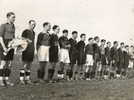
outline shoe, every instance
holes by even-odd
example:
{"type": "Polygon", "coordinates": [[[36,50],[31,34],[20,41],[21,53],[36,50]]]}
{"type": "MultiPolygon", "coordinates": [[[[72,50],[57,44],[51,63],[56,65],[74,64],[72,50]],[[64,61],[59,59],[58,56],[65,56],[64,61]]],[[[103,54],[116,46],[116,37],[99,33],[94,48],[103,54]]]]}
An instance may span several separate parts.
{"type": "Polygon", "coordinates": [[[38,82],[42,84],[46,82],[42,79],[39,79],[38,82]]]}
{"type": "Polygon", "coordinates": [[[26,80],[26,84],[33,85],[33,82],[30,80],[26,80]]]}
{"type": "Polygon", "coordinates": [[[89,81],[92,79],[88,78],[85,80],[89,81]]]}
{"type": "Polygon", "coordinates": [[[104,75],[104,80],[107,80],[108,78],[108,76],[106,75],[104,75]]]}
{"type": "Polygon", "coordinates": [[[49,80],[48,83],[54,83],[53,80],[49,80]]]}
{"type": "Polygon", "coordinates": [[[26,82],[24,81],[20,81],[19,84],[24,85],[26,85],[26,82]]]}
{"type": "Polygon", "coordinates": [[[59,74],[56,76],[60,79],[63,79],[64,78],[64,74],[59,74]]]}
{"type": "Polygon", "coordinates": [[[117,79],[120,79],[121,76],[118,74],[116,76],[117,79]]]}
{"type": "Polygon", "coordinates": [[[5,84],[9,86],[14,86],[14,83],[13,83],[8,80],[7,81],[6,79],[5,84]]]}
{"type": "Polygon", "coordinates": [[[5,86],[6,86],[2,80],[0,82],[0,86],[4,87],[5,86]]]}

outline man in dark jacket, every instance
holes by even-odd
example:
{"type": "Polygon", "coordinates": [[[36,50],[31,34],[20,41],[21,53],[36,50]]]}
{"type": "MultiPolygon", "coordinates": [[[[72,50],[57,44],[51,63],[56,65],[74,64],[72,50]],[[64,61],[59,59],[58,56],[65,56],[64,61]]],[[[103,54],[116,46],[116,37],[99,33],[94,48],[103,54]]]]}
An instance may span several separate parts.
{"type": "Polygon", "coordinates": [[[78,63],[77,61],[78,67],[78,75],[79,79],[83,79],[84,77],[84,70],[85,66],[84,66],[86,62],[86,58],[85,49],[85,43],[86,35],[84,34],[82,34],[80,35],[81,39],[77,44],[78,56],[78,63]]]}
{"type": "Polygon", "coordinates": [[[105,70],[104,75],[106,78],[106,80],[109,74],[110,64],[111,60],[110,55],[111,46],[111,42],[107,42],[107,45],[105,49],[106,62],[106,67],[107,65],[106,72],[105,70]]]}
{"type": "Polygon", "coordinates": [[[93,53],[94,65],[93,64],[94,68],[93,66],[93,72],[92,73],[93,77],[98,78],[98,73],[97,69],[99,65],[100,67],[100,49],[98,43],[99,45],[100,39],[97,35],[96,37],[94,37],[93,51],[93,53]]]}
{"type": "Polygon", "coordinates": [[[110,79],[113,78],[115,78],[117,68],[119,59],[118,56],[118,51],[117,46],[118,48],[118,42],[116,41],[114,41],[113,46],[110,51],[110,56],[111,60],[110,64],[111,62],[110,67],[110,79]]]}
{"type": "Polygon", "coordinates": [[[77,43],[77,39],[76,41],[78,34],[78,32],[77,31],[73,31],[72,34],[72,38],[69,39],[69,42],[71,46],[69,52],[70,61],[70,65],[71,69],[69,73],[71,74],[69,74],[70,78],[72,78],[74,80],[76,75],[74,74],[77,74],[76,69],[76,65],[78,56],[77,43]]]}
{"type": "Polygon", "coordinates": [[[127,77],[125,76],[128,74],[126,74],[129,64],[130,57],[129,52],[129,46],[127,45],[125,46],[124,55],[124,66],[122,66],[121,73],[123,79],[127,77]]]}
{"type": "Polygon", "coordinates": [[[121,77],[121,69],[123,68],[125,60],[124,57],[124,43],[122,42],[121,41],[120,46],[118,50],[118,55],[119,59],[118,62],[117,73],[116,77],[119,78],[121,77]]]}

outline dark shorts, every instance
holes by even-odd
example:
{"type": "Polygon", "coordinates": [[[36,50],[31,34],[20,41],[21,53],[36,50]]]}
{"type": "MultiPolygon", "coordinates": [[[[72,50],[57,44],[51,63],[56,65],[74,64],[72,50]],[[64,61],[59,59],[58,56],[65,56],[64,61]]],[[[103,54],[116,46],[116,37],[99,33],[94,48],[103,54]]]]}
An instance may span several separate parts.
{"type": "Polygon", "coordinates": [[[50,47],[49,52],[49,61],[52,63],[57,63],[58,61],[58,46],[52,46],[54,47],[50,47]]]}
{"type": "Polygon", "coordinates": [[[22,52],[22,61],[25,62],[32,62],[34,58],[34,47],[33,46],[29,46],[26,50],[22,52]]]}
{"type": "Polygon", "coordinates": [[[23,52],[22,55],[22,61],[25,62],[32,62],[34,58],[34,52],[28,52],[30,53],[26,52],[23,52]]]}
{"type": "Polygon", "coordinates": [[[77,63],[79,65],[84,65],[86,62],[86,58],[85,54],[81,54],[78,56],[77,63]]]}
{"type": "MultiPolygon", "coordinates": [[[[4,51],[1,45],[0,46],[0,60],[11,61],[13,60],[14,54],[14,49],[12,49],[5,55],[4,56],[4,51]]],[[[5,41],[4,39],[5,46],[8,47],[8,43],[12,40],[10,39],[6,39],[5,41]]]]}

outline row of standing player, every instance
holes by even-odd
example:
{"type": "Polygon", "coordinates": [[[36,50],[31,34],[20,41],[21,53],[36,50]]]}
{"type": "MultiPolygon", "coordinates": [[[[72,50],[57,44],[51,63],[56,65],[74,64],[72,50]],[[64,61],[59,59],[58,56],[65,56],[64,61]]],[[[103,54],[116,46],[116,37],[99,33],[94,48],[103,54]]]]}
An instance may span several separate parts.
{"type": "MultiPolygon", "coordinates": [[[[128,52],[127,51],[128,46],[126,46],[126,51],[123,51],[122,46],[118,51],[117,48],[117,42],[114,42],[114,46],[110,49],[109,45],[105,50],[104,48],[105,40],[101,40],[101,44],[100,48],[98,44],[99,42],[99,37],[97,37],[93,38],[95,39],[89,38],[89,44],[86,46],[85,44],[86,34],[80,34],[81,40],[77,43],[76,39],[78,34],[77,31],[73,31],[72,34],[72,38],[68,40],[67,36],[68,34],[68,30],[63,30],[63,35],[59,39],[57,35],[59,33],[60,29],[59,25],[54,25],[52,29],[53,29],[53,32],[50,36],[49,32],[51,28],[51,27],[50,23],[46,22],[43,25],[43,31],[39,33],[36,45],[37,52],[39,64],[40,66],[37,72],[37,77],[38,75],[39,82],[44,82],[44,76],[46,76],[48,81],[53,81],[54,77],[54,73],[55,73],[57,69],[56,65],[57,65],[59,61],[60,67],[57,72],[56,76],[59,78],[60,77],[67,79],[78,79],[93,78],[97,76],[102,76],[102,72],[107,75],[107,69],[106,65],[109,65],[112,61],[112,69],[117,71],[118,75],[122,74],[121,73],[121,69],[124,68],[128,65],[128,62],[129,56],[127,56],[128,52]],[[46,72],[48,73],[47,77],[45,72],[46,72]],[[50,63],[49,67],[48,68],[48,63],[50,63]],[[102,66],[103,67],[99,67],[97,66],[102,66]],[[94,44],[92,41],[94,40],[94,44]],[[126,66],[124,67],[124,63],[126,66]]],[[[8,48],[8,43],[14,39],[15,37],[15,27],[14,23],[16,15],[12,12],[8,12],[10,13],[7,13],[7,22],[1,25],[0,28],[0,57],[1,61],[0,66],[0,85],[3,86],[8,85],[13,86],[14,84],[9,81],[9,78],[11,71],[12,62],[14,54],[14,49],[12,49],[6,54],[8,55],[4,55],[4,52],[6,52],[8,48]]],[[[20,83],[25,84],[32,84],[31,80],[30,79],[31,67],[32,61],[33,63],[35,48],[34,46],[35,42],[35,34],[34,29],[36,25],[36,24],[35,20],[30,20],[28,23],[29,27],[23,31],[22,36],[23,37],[28,39],[32,41],[32,43],[28,44],[28,46],[25,51],[22,52],[22,59],[23,65],[20,70],[20,83]]],[[[108,41],[108,45],[110,44],[108,41]]]]}
{"type": "Polygon", "coordinates": [[[119,50],[118,47],[118,42],[114,41],[112,49],[111,47],[111,43],[107,41],[107,45],[105,49],[105,46],[106,40],[102,39],[101,41],[101,45],[99,47],[100,38],[97,36],[93,38],[89,38],[88,40],[89,42],[87,46],[85,43],[86,37],[85,33],[80,35],[81,40],[77,43],[77,38],[78,32],[73,30],[72,34],[72,38],[68,39],[68,30],[63,30],[63,34],[58,40],[58,34],[60,30],[60,28],[58,25],[54,25],[53,28],[53,32],[50,36],[49,32],[51,28],[51,24],[47,22],[43,24],[45,31],[40,33],[38,37],[37,43],[38,59],[40,63],[40,67],[38,71],[38,77],[40,81],[43,81],[45,73],[45,69],[48,62],[50,62],[51,66],[48,70],[48,75],[47,79],[52,82],[56,67],[57,63],[60,62],[60,67],[57,72],[57,77],[59,78],[63,78],[68,80],[72,80],[85,79],[89,80],[93,78],[103,79],[114,78],[116,74],[119,79],[121,75],[123,78],[126,77],[126,71],[129,65],[130,56],[129,53],[129,46],[124,44],[123,41],[120,45],[119,50]]]}
{"type": "MultiPolygon", "coordinates": [[[[128,66],[129,62],[129,57],[128,50],[129,46],[127,45],[126,45],[124,50],[124,44],[123,42],[118,50],[117,46],[118,48],[118,42],[116,41],[112,44],[114,44],[112,48],[111,47],[111,43],[107,41],[107,46],[105,49],[105,45],[106,41],[103,39],[101,40],[101,44],[99,47],[100,38],[97,36],[93,38],[88,39],[89,43],[86,45],[85,43],[86,37],[85,33],[80,35],[81,40],[78,43],[77,40],[78,32],[73,30],[72,34],[72,38],[68,39],[68,30],[63,30],[63,34],[59,39],[58,36],[59,31],[60,33],[60,28],[57,24],[52,27],[54,33],[50,34],[51,26],[50,22],[45,22],[44,24],[43,22],[43,31],[39,33],[37,40],[36,46],[38,59],[39,63],[39,68],[37,72],[38,82],[43,83],[44,79],[50,82],[54,82],[58,79],[74,80],[85,79],[89,80],[94,78],[98,78],[99,79],[103,78],[107,79],[109,77],[114,79],[115,75],[119,76],[121,75],[125,77],[126,75],[126,70],[128,66]],[[56,72],[56,77],[54,76],[55,74],[56,72]]],[[[24,62],[24,66],[22,70],[21,68],[20,75],[20,82],[23,84],[27,83],[26,82],[30,84],[31,83],[30,78],[30,72],[31,68],[30,67],[34,57],[34,43],[33,41],[33,45],[29,45],[27,49],[22,53],[22,61],[24,62]],[[29,74],[24,74],[29,71],[29,74]]],[[[33,35],[33,32],[30,36],[30,31],[26,29],[22,34],[22,36],[31,40],[34,41],[34,39],[29,37],[33,35]]],[[[31,19],[31,23],[30,21],[29,24],[35,27],[35,21],[31,19]]]]}

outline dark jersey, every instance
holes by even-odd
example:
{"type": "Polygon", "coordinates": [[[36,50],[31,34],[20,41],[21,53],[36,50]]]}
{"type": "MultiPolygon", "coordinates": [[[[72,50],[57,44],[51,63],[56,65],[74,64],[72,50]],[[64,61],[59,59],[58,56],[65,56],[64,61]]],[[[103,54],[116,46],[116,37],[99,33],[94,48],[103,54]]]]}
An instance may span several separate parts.
{"type": "Polygon", "coordinates": [[[85,53],[88,54],[93,55],[93,44],[87,44],[85,48],[85,53]]]}
{"type": "Polygon", "coordinates": [[[105,47],[101,46],[100,47],[100,55],[105,55],[105,47]]]}
{"type": "Polygon", "coordinates": [[[118,53],[118,49],[113,47],[112,47],[110,51],[110,56],[111,60],[113,60],[117,63],[119,60],[118,53]]]}
{"type": "Polygon", "coordinates": [[[55,34],[51,34],[50,38],[50,42],[49,55],[49,61],[52,62],[58,62],[58,36],[55,34]]]}
{"type": "Polygon", "coordinates": [[[100,61],[100,49],[98,45],[99,44],[94,43],[93,46],[93,57],[95,61],[100,61]]]}
{"type": "Polygon", "coordinates": [[[68,47],[66,47],[69,43],[69,41],[67,37],[63,36],[62,35],[59,39],[59,42],[60,48],[68,49],[68,47]]]}
{"type": "Polygon", "coordinates": [[[86,58],[85,49],[85,45],[84,41],[79,41],[77,45],[78,55],[78,65],[81,65],[86,63],[86,58]]]}
{"type": "MultiPolygon", "coordinates": [[[[10,41],[14,38],[15,38],[15,28],[14,24],[6,23],[4,25],[3,23],[0,27],[0,37],[2,37],[5,45],[8,49],[8,45],[10,41]]],[[[0,43],[0,59],[3,60],[8,60],[6,61],[10,60],[8,61],[13,60],[14,53],[14,49],[11,49],[6,56],[2,53],[4,52],[2,45],[0,43]]]]}
{"type": "Polygon", "coordinates": [[[2,24],[0,27],[0,36],[4,38],[2,39],[13,39],[15,36],[15,28],[14,24],[4,23],[6,24],[2,24]]]}
{"type": "Polygon", "coordinates": [[[22,52],[22,60],[25,61],[29,61],[29,62],[33,61],[35,48],[34,46],[35,32],[31,30],[27,29],[23,31],[22,36],[23,37],[32,41],[33,42],[29,43],[25,51],[22,52]]]}
{"type": "Polygon", "coordinates": [[[46,46],[50,46],[50,37],[49,33],[45,33],[41,32],[42,33],[39,33],[37,40],[36,46],[38,51],[39,47],[39,46],[43,45],[46,46]]]}
{"type": "Polygon", "coordinates": [[[108,47],[106,47],[105,50],[106,59],[107,59],[109,65],[111,60],[110,55],[110,50],[112,50],[108,47]]]}
{"type": "Polygon", "coordinates": [[[77,52],[77,41],[71,38],[69,40],[69,44],[71,45],[69,53],[70,52],[72,54],[77,54],[78,50],[77,52]]]}
{"type": "Polygon", "coordinates": [[[127,68],[128,68],[129,64],[130,56],[128,52],[126,51],[124,51],[124,55],[125,59],[124,57],[125,61],[124,67],[127,68]]]}
{"type": "Polygon", "coordinates": [[[77,41],[71,38],[69,39],[69,43],[71,46],[69,51],[69,55],[71,64],[76,64],[78,56],[77,43],[77,41]]]}
{"type": "Polygon", "coordinates": [[[54,46],[58,46],[58,36],[55,34],[51,34],[50,37],[50,47],[54,46]]]}
{"type": "Polygon", "coordinates": [[[124,52],[120,47],[118,50],[118,63],[120,66],[124,65],[125,59],[124,52]]]}
{"type": "Polygon", "coordinates": [[[105,47],[104,46],[100,46],[100,57],[101,63],[102,65],[106,65],[106,58],[105,51],[105,47]]]}

